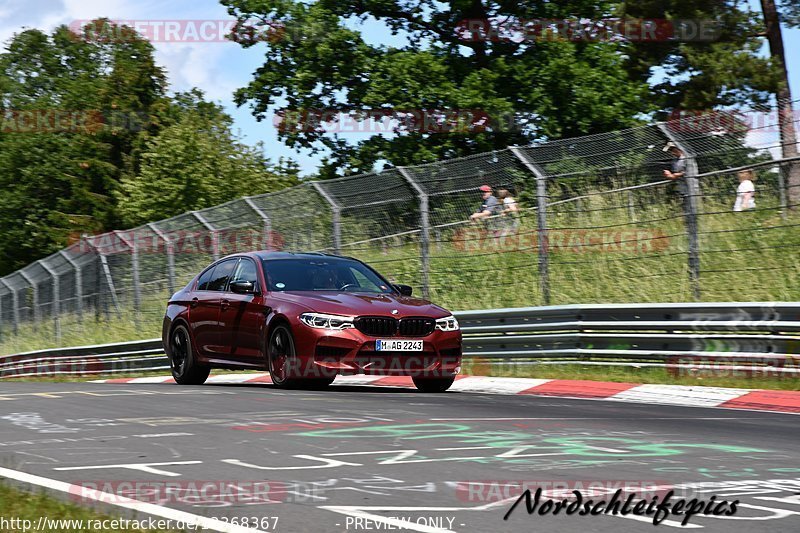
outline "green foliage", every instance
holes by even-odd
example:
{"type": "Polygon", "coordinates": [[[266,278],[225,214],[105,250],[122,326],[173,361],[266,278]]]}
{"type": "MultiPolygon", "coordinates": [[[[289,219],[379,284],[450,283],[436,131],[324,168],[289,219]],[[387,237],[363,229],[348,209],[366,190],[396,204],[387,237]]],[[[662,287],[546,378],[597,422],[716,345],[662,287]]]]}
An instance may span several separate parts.
{"type": "MultiPolygon", "coordinates": [[[[241,23],[255,19],[278,21],[287,29],[284,36],[268,43],[264,65],[257,70],[251,83],[237,92],[237,103],[251,105],[255,116],[262,120],[278,101],[285,101],[289,111],[336,109],[341,112],[367,112],[371,110],[479,110],[496,120],[486,128],[443,133],[400,127],[397,135],[374,135],[353,145],[321,128],[288,128],[279,135],[290,147],[329,148],[333,154],[320,171],[323,178],[339,173],[369,171],[381,159],[395,165],[408,165],[482,152],[530,141],[534,137],[559,137],[607,131],[637,124],[636,113],[652,110],[646,102],[647,82],[630,78],[624,70],[627,43],[617,42],[578,43],[566,41],[512,42],[465,39],[459,32],[461,22],[468,19],[606,17],[614,3],[605,1],[527,2],[472,2],[350,1],[222,0],[241,23]],[[400,48],[366,43],[354,21],[377,18],[393,33],[408,36],[408,43],[400,48]]],[[[239,39],[245,48],[256,41],[239,39]]]]}
{"type": "Polygon", "coordinates": [[[170,216],[188,209],[202,208],[240,196],[276,190],[297,183],[298,166],[287,160],[273,166],[263,157],[263,146],[248,147],[231,134],[232,120],[218,105],[204,100],[200,90],[166,97],[166,74],[155,63],[153,46],[134,32],[101,19],[86,26],[108,30],[101,33],[87,31],[79,36],[63,25],[49,34],[31,28],[14,36],[0,54],[0,276],[65,247],[85,233],[91,234],[170,216]]]}
{"type": "Polygon", "coordinates": [[[795,0],[781,0],[779,3],[781,18],[781,20],[791,27],[800,27],[800,4],[795,0]]]}
{"type": "Polygon", "coordinates": [[[655,72],[662,74],[647,99],[665,114],[674,109],[707,110],[734,104],[750,105],[766,102],[780,80],[780,71],[766,58],[761,56],[763,24],[761,13],[748,9],[744,2],[736,0],[635,0],[620,3],[620,15],[631,18],[677,21],[688,20],[712,22],[717,25],[717,38],[710,41],[691,41],[667,40],[632,43],[625,69],[634,80],[649,80],[655,72]]]}
{"type": "Polygon", "coordinates": [[[80,38],[62,25],[48,35],[36,29],[26,30],[14,36],[0,55],[0,110],[3,119],[0,140],[0,273],[7,273],[60,248],[83,232],[93,232],[115,226],[118,222],[112,194],[119,179],[132,170],[130,155],[148,117],[163,99],[166,84],[163,71],[155,65],[152,45],[133,34],[124,41],[103,41],[80,38]]]}
{"type": "Polygon", "coordinates": [[[209,207],[244,196],[276,191],[297,184],[296,168],[293,175],[274,171],[263,155],[263,146],[249,147],[236,139],[231,130],[232,121],[219,106],[202,101],[200,92],[194,94],[195,101],[191,101],[192,95],[178,95],[177,101],[182,111],[178,122],[169,126],[147,142],[141,155],[141,166],[138,175],[124,177],[118,192],[119,210],[125,224],[131,226],[167,218],[187,211],[209,207]]]}

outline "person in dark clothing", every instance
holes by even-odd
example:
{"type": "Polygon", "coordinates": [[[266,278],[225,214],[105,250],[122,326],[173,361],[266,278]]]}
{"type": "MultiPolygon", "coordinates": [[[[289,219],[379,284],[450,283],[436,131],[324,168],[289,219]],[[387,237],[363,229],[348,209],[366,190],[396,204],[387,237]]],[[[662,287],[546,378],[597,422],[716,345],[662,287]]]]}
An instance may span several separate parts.
{"type": "Polygon", "coordinates": [[[487,219],[500,213],[500,206],[499,202],[492,192],[492,188],[488,185],[482,185],[480,189],[482,196],[482,203],[479,209],[470,216],[470,220],[475,221],[483,219],[487,219]]]}

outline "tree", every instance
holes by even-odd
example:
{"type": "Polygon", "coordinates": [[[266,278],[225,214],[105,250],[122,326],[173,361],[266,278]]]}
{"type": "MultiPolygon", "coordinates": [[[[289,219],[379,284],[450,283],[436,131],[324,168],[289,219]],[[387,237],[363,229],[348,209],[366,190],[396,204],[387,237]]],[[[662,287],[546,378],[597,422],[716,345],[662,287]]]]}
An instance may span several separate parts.
{"type": "MultiPolygon", "coordinates": [[[[506,19],[608,17],[616,3],[586,0],[515,2],[376,0],[318,0],[310,1],[262,0],[222,0],[243,27],[251,20],[260,20],[264,28],[282,27],[282,34],[271,33],[264,62],[248,86],[237,91],[236,100],[239,105],[249,104],[259,121],[285,99],[289,118],[300,116],[299,128],[288,119],[278,136],[289,146],[316,149],[324,146],[333,152],[320,171],[323,177],[339,173],[369,171],[381,159],[393,165],[408,165],[476,153],[539,139],[574,136],[623,128],[640,123],[637,114],[653,110],[647,102],[647,81],[631,79],[623,68],[629,44],[620,41],[578,42],[548,38],[518,42],[475,32],[465,31],[464,21],[500,21],[506,19]],[[332,109],[346,113],[368,113],[377,110],[478,110],[495,119],[512,116],[514,127],[504,127],[503,119],[463,131],[433,132],[415,126],[350,144],[316,124],[309,124],[308,116],[332,109]],[[388,33],[407,35],[407,45],[399,47],[369,44],[351,22],[372,18],[384,23],[388,33]]],[[[233,35],[246,48],[259,41],[243,30],[233,35]]]]}
{"type": "MultiPolygon", "coordinates": [[[[650,81],[653,85],[649,100],[659,112],[660,118],[666,118],[674,111],[707,112],[721,106],[762,104],[767,102],[778,76],[769,59],[762,56],[761,21],[758,13],[747,9],[737,0],[631,0],[619,3],[621,17],[657,21],[672,29],[675,38],[633,41],[625,68],[633,80],[650,81]],[[698,28],[702,25],[713,32],[713,37],[707,40],[692,37],[691,31],[683,38],[680,32],[681,20],[698,28]]],[[[661,37],[669,37],[669,31],[661,37]]]]}
{"type": "Polygon", "coordinates": [[[4,274],[60,249],[79,233],[101,231],[115,226],[118,222],[113,195],[121,176],[134,168],[133,158],[135,140],[149,128],[155,132],[159,126],[150,117],[164,97],[165,81],[163,71],[155,65],[151,43],[132,34],[123,40],[100,40],[80,37],[62,25],[49,34],[33,29],[14,35],[0,55],[0,231],[0,274],[4,274]]]}
{"type": "Polygon", "coordinates": [[[781,18],[788,26],[796,27],[800,26],[800,3],[796,2],[796,0],[782,0],[778,3],[780,4],[781,18]]]}
{"type": "Polygon", "coordinates": [[[170,217],[184,212],[213,206],[240,197],[279,190],[297,183],[297,168],[282,162],[276,171],[264,157],[262,146],[250,147],[240,142],[231,132],[232,119],[217,105],[202,100],[202,93],[195,91],[188,94],[181,94],[176,97],[176,108],[181,113],[178,122],[165,128],[159,135],[150,139],[144,147],[139,175],[124,177],[118,194],[119,211],[126,226],[133,226],[170,217]]]}
{"type": "MultiPolygon", "coordinates": [[[[780,19],[776,4],[773,0],[761,0],[762,7],[766,29],[766,36],[769,44],[771,56],[780,73],[780,77],[775,92],[777,104],[782,153],[784,158],[793,158],[798,156],[796,130],[795,132],[793,105],[789,82],[780,19]]],[[[800,166],[796,161],[788,166],[788,200],[793,209],[797,209],[800,204],[800,166]]],[[[800,13],[800,7],[795,6],[787,6],[787,12],[796,16],[800,13]]]]}

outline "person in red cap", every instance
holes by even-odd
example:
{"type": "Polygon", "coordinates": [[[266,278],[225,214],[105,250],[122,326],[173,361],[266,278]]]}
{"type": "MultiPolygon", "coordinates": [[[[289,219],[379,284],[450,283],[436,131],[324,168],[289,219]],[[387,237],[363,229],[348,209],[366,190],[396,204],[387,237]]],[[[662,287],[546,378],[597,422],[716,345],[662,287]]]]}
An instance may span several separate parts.
{"type": "Polygon", "coordinates": [[[479,189],[482,194],[482,203],[478,211],[477,211],[470,216],[470,220],[475,221],[488,218],[493,216],[499,214],[500,204],[496,197],[493,196],[492,189],[489,185],[482,185],[479,189]]]}

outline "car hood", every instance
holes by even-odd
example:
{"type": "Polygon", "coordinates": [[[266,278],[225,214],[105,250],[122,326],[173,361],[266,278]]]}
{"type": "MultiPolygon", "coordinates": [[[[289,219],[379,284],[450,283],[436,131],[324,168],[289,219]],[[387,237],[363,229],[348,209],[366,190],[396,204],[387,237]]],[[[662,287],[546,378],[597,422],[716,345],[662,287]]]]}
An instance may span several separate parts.
{"type": "Polygon", "coordinates": [[[300,291],[286,291],[288,292],[272,293],[272,297],[306,307],[310,311],[351,316],[371,315],[403,317],[410,316],[424,316],[434,318],[442,318],[450,315],[450,312],[423,299],[392,294],[374,294],[347,292],[322,292],[300,291]]]}

